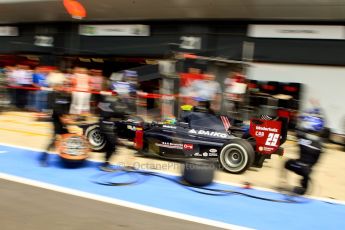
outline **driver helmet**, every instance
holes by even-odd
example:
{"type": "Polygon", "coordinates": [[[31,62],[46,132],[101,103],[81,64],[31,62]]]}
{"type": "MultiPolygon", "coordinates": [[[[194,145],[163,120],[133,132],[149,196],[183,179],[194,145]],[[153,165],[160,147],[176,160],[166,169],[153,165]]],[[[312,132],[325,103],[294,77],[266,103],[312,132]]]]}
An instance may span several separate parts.
{"type": "Polygon", "coordinates": [[[194,108],[193,107],[192,105],[185,104],[187,105],[182,105],[181,108],[183,111],[190,111],[194,108]]]}
{"type": "Polygon", "coordinates": [[[176,124],[176,118],[172,116],[165,118],[163,123],[165,124],[172,125],[176,124]]]}

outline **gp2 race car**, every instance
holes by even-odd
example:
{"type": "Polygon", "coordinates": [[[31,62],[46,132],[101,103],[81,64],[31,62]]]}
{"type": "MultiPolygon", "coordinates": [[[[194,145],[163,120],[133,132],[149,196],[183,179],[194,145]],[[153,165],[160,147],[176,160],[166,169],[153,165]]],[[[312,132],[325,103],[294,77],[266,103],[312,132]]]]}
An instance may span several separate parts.
{"type": "MultiPolygon", "coordinates": [[[[114,122],[117,127],[119,137],[128,139],[133,141],[136,149],[141,153],[151,156],[156,156],[166,159],[205,158],[218,160],[222,168],[231,173],[239,174],[244,172],[250,167],[262,167],[264,160],[270,158],[272,154],[283,155],[283,150],[280,146],[285,142],[287,134],[287,122],[282,118],[277,118],[269,120],[259,119],[251,119],[249,127],[243,124],[230,119],[226,116],[220,116],[202,112],[188,112],[179,121],[174,124],[168,124],[155,122],[147,123],[137,119],[131,119],[114,122]]],[[[85,134],[94,150],[102,150],[105,144],[105,140],[102,136],[97,125],[93,125],[85,128],[85,134]]]]}

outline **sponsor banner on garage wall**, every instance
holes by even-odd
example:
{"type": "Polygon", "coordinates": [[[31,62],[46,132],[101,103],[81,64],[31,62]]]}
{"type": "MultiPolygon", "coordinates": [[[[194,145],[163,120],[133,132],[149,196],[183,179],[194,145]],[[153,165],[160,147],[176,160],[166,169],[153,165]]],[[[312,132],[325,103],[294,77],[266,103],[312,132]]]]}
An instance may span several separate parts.
{"type": "Polygon", "coordinates": [[[262,25],[252,24],[248,25],[248,29],[247,34],[249,37],[266,38],[282,38],[303,39],[345,39],[345,26],[335,26],[313,25],[262,25]]]}
{"type": "Polygon", "coordinates": [[[54,37],[50,36],[35,36],[34,40],[34,45],[44,47],[53,47],[54,45],[54,37]]]}
{"type": "Polygon", "coordinates": [[[184,36],[180,37],[181,42],[179,46],[182,49],[192,49],[199,50],[201,49],[201,45],[202,39],[201,37],[187,36],[184,36]]]}
{"type": "Polygon", "coordinates": [[[150,34],[150,27],[147,25],[136,24],[138,25],[79,25],[79,34],[85,36],[149,36],[150,34]]]}
{"type": "Polygon", "coordinates": [[[17,27],[7,26],[0,26],[0,36],[18,36],[18,29],[17,27]]]}

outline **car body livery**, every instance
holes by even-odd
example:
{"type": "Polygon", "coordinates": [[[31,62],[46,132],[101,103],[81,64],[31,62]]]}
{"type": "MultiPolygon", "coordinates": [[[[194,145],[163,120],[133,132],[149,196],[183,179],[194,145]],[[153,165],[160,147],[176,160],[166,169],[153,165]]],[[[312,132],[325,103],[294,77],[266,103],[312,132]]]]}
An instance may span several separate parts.
{"type": "MultiPolygon", "coordinates": [[[[270,158],[271,154],[282,154],[283,152],[280,146],[286,140],[286,122],[280,118],[268,120],[258,119],[252,119],[247,126],[242,123],[238,123],[230,119],[226,116],[220,116],[208,113],[200,112],[189,112],[183,116],[174,124],[169,124],[154,122],[150,123],[134,120],[124,120],[116,122],[120,137],[132,140],[136,149],[141,153],[151,156],[155,156],[167,159],[200,158],[206,158],[218,160],[223,169],[232,173],[242,173],[252,166],[261,167],[265,159],[270,158]]],[[[92,145],[92,138],[90,138],[90,131],[86,131],[86,135],[92,145]]]]}

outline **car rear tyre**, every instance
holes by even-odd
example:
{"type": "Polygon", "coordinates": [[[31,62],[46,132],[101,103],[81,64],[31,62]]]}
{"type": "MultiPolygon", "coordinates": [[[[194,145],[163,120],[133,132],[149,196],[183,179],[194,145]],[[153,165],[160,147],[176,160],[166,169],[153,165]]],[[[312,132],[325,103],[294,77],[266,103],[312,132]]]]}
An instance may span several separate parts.
{"type": "Polygon", "coordinates": [[[87,139],[90,144],[91,149],[94,151],[103,151],[105,147],[106,143],[106,140],[104,136],[100,131],[100,129],[99,125],[95,125],[88,127],[85,132],[85,135],[87,139]]]}
{"type": "Polygon", "coordinates": [[[219,156],[219,161],[224,170],[225,170],[231,173],[238,174],[245,172],[253,163],[255,158],[255,152],[253,148],[249,142],[245,140],[241,139],[235,139],[233,140],[228,142],[224,144],[224,145],[219,156]]]}

